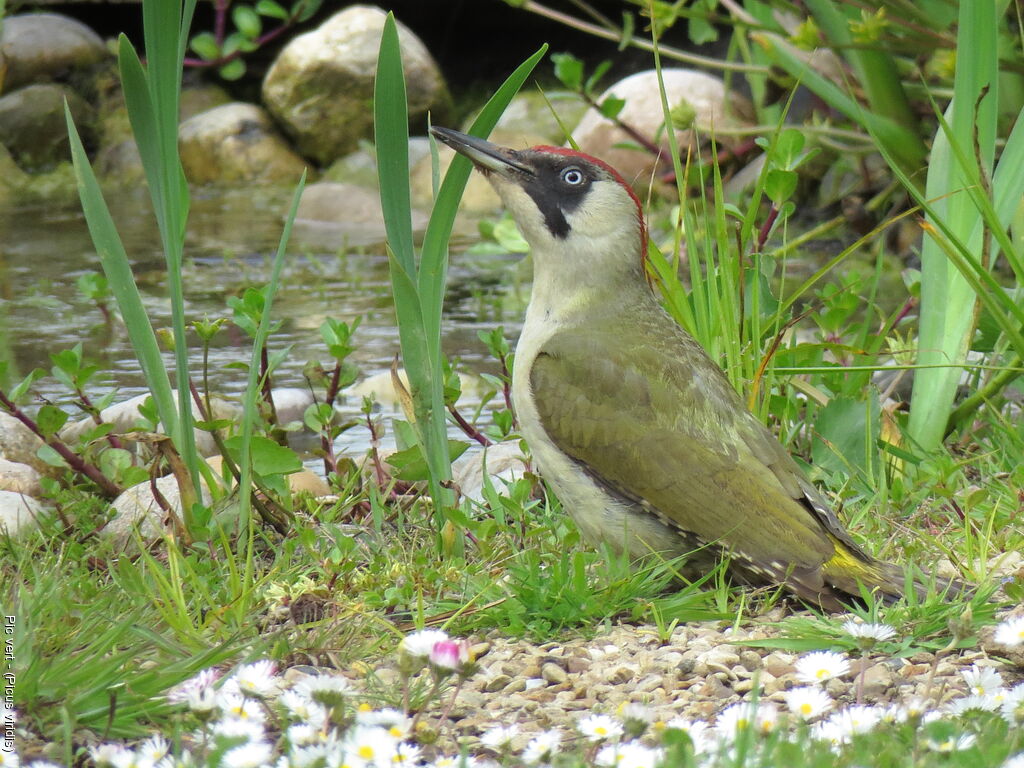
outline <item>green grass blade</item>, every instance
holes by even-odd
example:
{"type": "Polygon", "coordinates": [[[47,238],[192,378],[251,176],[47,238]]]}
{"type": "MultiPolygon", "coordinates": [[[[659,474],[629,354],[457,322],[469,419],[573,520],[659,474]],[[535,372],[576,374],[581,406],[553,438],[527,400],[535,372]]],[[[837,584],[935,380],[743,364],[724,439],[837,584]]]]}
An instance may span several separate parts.
{"type": "MultiPolygon", "coordinates": [[[[180,395],[178,405],[178,431],[171,436],[195,484],[200,482],[198,455],[192,435],[192,414],[189,387],[188,349],[184,305],[184,292],[181,274],[185,231],[189,208],[189,193],[178,153],[177,130],[180,97],[181,61],[195,0],[189,0],[184,9],[180,0],[143,0],[143,17],[148,69],[143,67],[135,49],[123,35],[119,44],[119,62],[127,110],[148,182],[160,233],[166,265],[175,347],[175,386],[180,395]]],[[[192,529],[191,509],[184,509],[186,527],[192,529]]]]}
{"type": "Polygon", "coordinates": [[[884,145],[891,154],[908,174],[916,172],[924,162],[928,150],[919,136],[899,123],[885,116],[869,112],[855,100],[830,81],[810,68],[795,52],[794,48],[777,36],[764,33],[759,33],[752,36],[763,48],[769,60],[786,71],[817,95],[830,106],[866,128],[875,140],[884,145]]]}
{"type": "MultiPolygon", "coordinates": [[[[948,228],[949,240],[962,242],[972,253],[980,253],[983,240],[980,211],[967,190],[979,180],[978,158],[984,164],[979,172],[989,175],[994,151],[998,94],[998,70],[995,5],[987,3],[965,3],[960,6],[958,41],[958,63],[954,84],[954,96],[947,111],[947,124],[941,125],[932,149],[925,193],[932,212],[927,221],[935,228],[948,228]]],[[[976,294],[965,276],[949,258],[949,251],[935,238],[926,238],[922,248],[921,308],[919,325],[918,362],[924,365],[956,364],[965,358],[974,326],[976,294]]],[[[925,450],[933,450],[941,444],[960,374],[959,368],[930,368],[915,376],[908,428],[912,438],[925,450]]]]}
{"type": "Polygon", "coordinates": [[[858,44],[850,33],[848,17],[841,12],[839,5],[830,0],[807,0],[807,6],[831,45],[846,58],[855,69],[859,81],[864,88],[868,103],[872,112],[888,117],[917,135],[917,119],[905,92],[902,79],[893,56],[881,47],[858,44]]]}
{"type": "MultiPolygon", "coordinates": [[[[448,263],[448,242],[461,195],[471,170],[468,159],[456,157],[438,190],[418,265],[413,245],[408,162],[408,120],[405,84],[396,22],[389,14],[382,35],[375,88],[374,116],[379,180],[389,248],[389,265],[404,366],[409,377],[418,434],[430,472],[431,494],[439,512],[453,501],[451,493],[441,484],[451,476],[447,429],[447,417],[443,395],[443,355],[441,345],[441,324],[448,263]]],[[[502,85],[481,112],[470,132],[487,135],[546,50],[546,46],[520,66],[502,85]]]]}
{"type": "Polygon", "coordinates": [[[408,146],[409,138],[406,88],[397,29],[393,14],[389,14],[385,23],[380,46],[374,94],[374,114],[375,140],[380,192],[388,243],[395,257],[408,275],[415,275],[417,271],[412,233],[408,146]]]}
{"type": "Polygon", "coordinates": [[[127,255],[88,159],[69,110],[64,106],[77,185],[88,228],[102,267],[117,302],[134,351],[138,359],[164,428],[168,435],[178,433],[178,419],[169,379],[156,337],[138,291],[127,255]]]}

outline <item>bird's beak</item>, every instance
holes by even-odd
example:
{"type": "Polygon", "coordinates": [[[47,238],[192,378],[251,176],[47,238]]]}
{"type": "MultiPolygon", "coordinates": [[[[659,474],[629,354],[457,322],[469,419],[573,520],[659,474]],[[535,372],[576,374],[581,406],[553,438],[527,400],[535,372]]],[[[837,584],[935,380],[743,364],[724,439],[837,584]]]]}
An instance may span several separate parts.
{"type": "Polygon", "coordinates": [[[485,140],[444,127],[432,126],[430,130],[433,136],[449,146],[457,152],[469,158],[480,171],[487,172],[494,172],[506,177],[518,174],[534,175],[533,169],[519,159],[515,150],[499,146],[485,140]]]}

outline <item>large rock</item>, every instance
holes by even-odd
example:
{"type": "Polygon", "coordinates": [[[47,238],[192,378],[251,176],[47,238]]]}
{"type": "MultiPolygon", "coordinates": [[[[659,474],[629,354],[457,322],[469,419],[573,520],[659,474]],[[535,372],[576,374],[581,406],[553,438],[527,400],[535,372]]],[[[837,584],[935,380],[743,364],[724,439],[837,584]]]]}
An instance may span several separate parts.
{"type": "MultiPolygon", "coordinates": [[[[133,531],[137,529],[144,541],[150,541],[161,536],[170,521],[165,519],[166,514],[154,496],[150,480],[146,481],[125,490],[112,504],[113,517],[101,531],[104,536],[111,539],[119,546],[124,546],[131,539],[133,531]]],[[[182,520],[182,507],[179,488],[176,479],[172,474],[156,479],[155,484],[170,508],[182,520]]],[[[203,503],[209,505],[211,496],[204,484],[201,489],[203,503]]]]}
{"type": "Polygon", "coordinates": [[[45,473],[52,470],[37,457],[37,452],[43,445],[43,441],[19,420],[7,413],[0,411],[0,458],[30,466],[38,471],[45,473]]]}
{"type": "MultiPolygon", "coordinates": [[[[493,214],[501,209],[502,203],[496,192],[484,176],[479,173],[474,173],[470,176],[459,204],[460,211],[474,217],[493,214]]],[[[424,209],[432,208],[433,202],[432,159],[427,156],[414,165],[411,170],[410,179],[412,199],[413,204],[424,209]]],[[[507,131],[497,127],[490,135],[488,141],[515,149],[521,149],[550,142],[545,136],[517,130],[507,131]]],[[[444,177],[456,153],[446,145],[438,145],[438,159],[440,178],[444,177]]]]}
{"type": "Polygon", "coordinates": [[[5,490],[0,490],[0,535],[6,534],[12,536],[36,528],[40,519],[45,513],[46,509],[41,502],[34,498],[23,494],[5,490]]]}
{"type": "MultiPolygon", "coordinates": [[[[572,133],[574,138],[582,150],[603,160],[618,170],[626,180],[644,189],[649,185],[652,173],[661,167],[667,167],[668,144],[663,127],[665,123],[657,75],[653,69],[634,74],[613,85],[599,98],[600,102],[612,95],[626,101],[617,118],[653,141],[659,141],[665,165],[660,166],[654,155],[645,150],[617,147],[618,143],[637,144],[633,138],[595,109],[588,110],[572,133]]],[[[665,69],[663,75],[667,97],[671,109],[692,114],[694,126],[702,138],[711,138],[717,128],[733,128],[748,124],[746,118],[752,111],[746,99],[728,91],[721,79],[698,71],[683,69],[665,69]]],[[[695,132],[689,128],[675,130],[680,152],[685,157],[688,148],[695,148],[695,132]]],[[[734,140],[722,135],[718,140],[727,146],[734,140]]]]}
{"type": "MultiPolygon", "coordinates": [[[[297,241],[308,247],[316,246],[324,248],[357,247],[382,243],[385,239],[385,229],[381,204],[378,191],[353,184],[333,182],[320,182],[308,186],[304,190],[296,216],[294,235],[297,241]]],[[[411,213],[414,232],[421,232],[426,228],[427,215],[415,210],[411,213]]]]}
{"type": "Polygon", "coordinates": [[[38,496],[42,493],[40,472],[27,464],[0,458],[0,490],[12,492],[29,496],[38,496]]]}
{"type": "Polygon", "coordinates": [[[519,440],[498,443],[481,449],[468,451],[452,464],[453,482],[463,496],[478,503],[483,503],[485,483],[491,483],[500,494],[505,490],[505,484],[517,480],[530,470],[529,461],[520,448],[519,440]]]}
{"type": "Polygon", "coordinates": [[[81,97],[65,86],[54,84],[38,84],[27,86],[0,97],[0,143],[6,146],[20,166],[28,170],[46,170],[70,158],[64,103],[66,99],[84,142],[91,142],[93,110],[81,97]]]}
{"type": "MultiPolygon", "coordinates": [[[[139,410],[149,395],[143,394],[104,409],[100,413],[100,417],[103,422],[114,425],[113,434],[120,435],[137,430],[142,417],[139,410]]],[[[73,445],[87,432],[95,427],[95,423],[90,416],[63,427],[59,435],[63,441],[73,445]]],[[[235,421],[239,420],[242,412],[240,407],[214,397],[211,399],[214,419],[229,419],[235,421]]],[[[210,432],[194,429],[194,436],[199,453],[204,456],[214,455],[217,449],[210,432]]],[[[198,408],[193,401],[192,412],[195,419],[201,418],[198,408]]],[[[177,393],[173,392],[173,396],[176,402],[177,393]]]]}
{"type": "Polygon", "coordinates": [[[179,126],[179,147],[186,176],[194,184],[251,181],[297,183],[305,166],[304,161],[292,151],[275,129],[271,120],[264,110],[255,105],[237,102],[216,107],[191,117],[179,126]]]}
{"type": "Polygon", "coordinates": [[[73,19],[58,14],[40,13],[9,16],[4,19],[0,33],[0,56],[6,63],[7,72],[0,87],[8,91],[30,83],[64,77],[77,70],[88,69],[109,55],[100,37],[88,27],[73,19]]]}
{"type": "MultiPolygon", "coordinates": [[[[266,75],[262,90],[264,103],[293,139],[301,153],[325,165],[355,149],[359,139],[371,137],[373,120],[372,102],[377,56],[386,14],[378,8],[367,6],[352,6],[334,15],[315,31],[293,38],[284,48],[266,75]]],[[[422,42],[407,28],[399,23],[398,27],[407,91],[410,121],[421,122],[429,109],[439,121],[448,107],[449,95],[439,69],[422,42]]]]}

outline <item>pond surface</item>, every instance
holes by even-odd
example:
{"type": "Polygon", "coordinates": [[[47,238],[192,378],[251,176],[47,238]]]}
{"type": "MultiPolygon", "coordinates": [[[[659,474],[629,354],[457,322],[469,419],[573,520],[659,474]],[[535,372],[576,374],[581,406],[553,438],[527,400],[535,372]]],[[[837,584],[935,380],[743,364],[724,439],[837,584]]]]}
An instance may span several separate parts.
{"type": "MultiPolygon", "coordinates": [[[[81,294],[75,283],[82,275],[101,270],[80,209],[37,207],[0,211],[0,360],[7,360],[16,378],[37,367],[50,368],[49,354],[81,342],[86,355],[107,373],[88,394],[96,398],[116,387],[119,401],[145,392],[143,379],[123,327],[106,328],[99,307],[81,294]]],[[[388,370],[399,348],[381,233],[313,230],[296,225],[273,312],[283,325],[271,338],[271,352],[290,349],[273,382],[276,387],[307,387],[302,371],[310,359],[330,363],[318,330],[327,316],[350,323],[361,317],[353,357],[363,378],[388,370]]],[[[292,190],[246,190],[198,194],[193,199],[186,253],[185,290],[188,319],[231,317],[227,298],[266,284],[292,190]]],[[[519,256],[470,255],[453,245],[443,336],[447,355],[460,360],[460,372],[495,371],[495,365],[476,333],[503,325],[510,340],[518,334],[528,289],[512,289],[522,271],[519,256]]],[[[142,297],[156,329],[171,327],[165,268],[156,227],[144,193],[120,193],[107,198],[133,266],[142,297]]],[[[230,398],[245,389],[245,372],[228,365],[249,360],[250,338],[232,325],[220,333],[210,354],[211,389],[230,398]]],[[[50,376],[36,385],[40,396],[77,414],[71,395],[50,376]]],[[[341,437],[348,451],[364,449],[368,435],[358,428],[341,437]]],[[[201,374],[201,351],[196,341],[192,355],[192,376],[198,381],[201,374]]],[[[345,413],[358,414],[362,398],[349,397],[340,404],[345,413]]]]}

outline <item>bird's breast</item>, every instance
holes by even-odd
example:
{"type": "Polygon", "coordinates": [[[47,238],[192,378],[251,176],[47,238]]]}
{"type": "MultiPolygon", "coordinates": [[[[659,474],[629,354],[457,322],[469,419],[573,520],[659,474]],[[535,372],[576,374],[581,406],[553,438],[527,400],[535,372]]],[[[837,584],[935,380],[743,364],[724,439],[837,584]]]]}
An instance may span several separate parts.
{"type": "Polygon", "coordinates": [[[543,424],[538,411],[531,382],[531,372],[538,355],[547,341],[564,327],[564,323],[554,320],[543,304],[531,302],[515,353],[512,388],[512,400],[522,436],[528,444],[534,462],[539,473],[555,492],[564,510],[573,518],[583,537],[592,543],[606,542],[616,551],[628,551],[634,558],[648,555],[652,550],[663,551],[669,555],[681,554],[689,550],[677,533],[663,524],[653,515],[613,496],[588,475],[581,464],[558,447],[543,424]],[[666,543],[679,544],[665,549],[666,543]]]}

